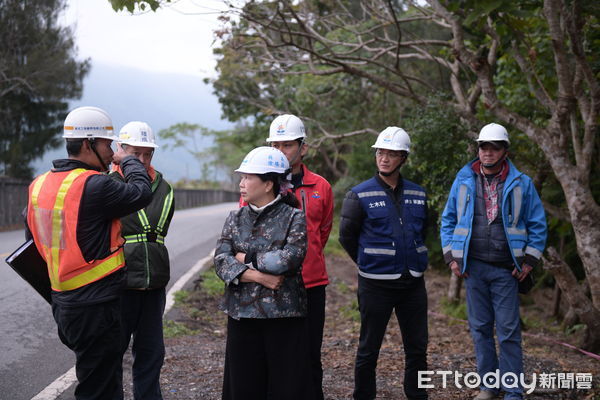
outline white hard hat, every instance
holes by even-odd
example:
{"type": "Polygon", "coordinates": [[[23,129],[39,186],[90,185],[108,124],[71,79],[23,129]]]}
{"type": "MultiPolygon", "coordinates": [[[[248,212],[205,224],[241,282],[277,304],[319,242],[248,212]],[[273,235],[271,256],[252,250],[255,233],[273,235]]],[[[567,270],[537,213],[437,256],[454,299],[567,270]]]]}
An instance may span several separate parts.
{"type": "Polygon", "coordinates": [[[264,174],[272,172],[280,174],[288,172],[289,167],[289,163],[284,153],[279,150],[272,147],[263,146],[254,149],[247,154],[240,166],[235,172],[255,174],[264,174]]]}
{"type": "Polygon", "coordinates": [[[155,137],[151,127],[147,123],[139,121],[131,121],[122,127],[119,134],[119,143],[134,146],[155,148],[160,147],[155,142],[155,137]]]}
{"type": "Polygon", "coordinates": [[[64,131],[63,138],[70,139],[99,138],[116,140],[113,130],[113,126],[112,121],[107,112],[97,107],[86,106],[77,108],[71,111],[67,116],[64,122],[64,131]]]}
{"type": "Polygon", "coordinates": [[[477,142],[481,143],[484,142],[492,142],[503,141],[507,143],[507,145],[510,143],[507,130],[503,126],[496,123],[491,123],[484,126],[481,130],[477,139],[477,142]]]}
{"type": "Polygon", "coordinates": [[[410,139],[406,131],[401,128],[397,127],[388,127],[379,134],[377,139],[375,143],[372,147],[373,148],[385,149],[397,151],[403,151],[410,152],[410,139]]]}
{"type": "Polygon", "coordinates": [[[306,137],[306,131],[304,125],[300,119],[300,118],[290,114],[284,114],[275,118],[270,125],[269,136],[266,140],[267,142],[288,141],[306,137]]]}

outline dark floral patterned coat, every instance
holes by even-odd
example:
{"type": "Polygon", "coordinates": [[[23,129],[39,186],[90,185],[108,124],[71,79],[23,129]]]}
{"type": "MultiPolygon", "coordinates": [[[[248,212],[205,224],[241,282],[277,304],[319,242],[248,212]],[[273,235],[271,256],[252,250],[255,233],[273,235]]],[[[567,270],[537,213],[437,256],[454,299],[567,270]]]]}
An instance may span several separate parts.
{"type": "Polygon", "coordinates": [[[278,200],[264,209],[259,213],[246,206],[230,213],[224,225],[222,233],[217,245],[214,258],[216,273],[226,283],[224,299],[221,307],[231,318],[267,318],[300,317],[306,316],[306,294],[301,274],[302,264],[306,251],[307,241],[305,217],[303,212],[278,200]],[[273,290],[255,282],[240,282],[239,277],[249,266],[236,260],[235,256],[238,252],[247,253],[252,260],[253,267],[262,272],[286,276],[279,290],[273,290]]]}

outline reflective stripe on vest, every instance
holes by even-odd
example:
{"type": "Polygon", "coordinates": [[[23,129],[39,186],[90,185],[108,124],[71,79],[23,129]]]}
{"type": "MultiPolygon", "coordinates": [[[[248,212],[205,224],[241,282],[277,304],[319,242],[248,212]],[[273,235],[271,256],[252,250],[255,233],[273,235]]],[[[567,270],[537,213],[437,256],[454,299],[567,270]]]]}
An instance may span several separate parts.
{"type": "Polygon", "coordinates": [[[161,234],[163,231],[173,200],[173,190],[170,186],[169,192],[165,198],[160,217],[155,230],[153,230],[144,208],[140,210],[137,213],[144,234],[129,235],[123,237],[129,243],[133,243],[155,241],[158,243],[164,244],[164,240],[165,236],[161,234]],[[156,240],[148,240],[147,234],[156,232],[156,240]]]}
{"type": "Polygon", "coordinates": [[[137,234],[135,235],[128,235],[124,236],[126,243],[130,243],[151,242],[156,242],[162,244],[164,244],[164,238],[166,238],[162,235],[156,235],[155,241],[151,239],[153,238],[149,238],[147,234],[137,234]]]}
{"type": "Polygon", "coordinates": [[[171,186],[168,194],[165,199],[162,210],[160,219],[159,220],[157,227],[157,231],[162,232],[163,232],[164,226],[168,216],[171,206],[173,202],[173,190],[171,186]]]}
{"type": "Polygon", "coordinates": [[[141,224],[144,232],[150,232],[151,230],[151,226],[149,222],[146,214],[143,208],[137,212],[137,214],[141,224]]]}
{"type": "MultiPolygon", "coordinates": [[[[82,168],[78,168],[68,172],[58,186],[52,209],[39,207],[39,198],[45,183],[52,172],[47,172],[35,180],[31,192],[31,209],[27,212],[32,214],[34,223],[30,227],[48,267],[48,271],[52,289],[59,291],[72,290],[97,280],[125,263],[122,247],[110,248],[113,253],[103,260],[96,260],[91,263],[87,263],[80,255],[80,251],[77,244],[66,243],[65,236],[65,229],[69,229],[65,216],[65,200],[76,179],[83,174],[90,171],[82,168]],[[66,251],[71,257],[78,251],[81,258],[80,265],[70,265],[66,267],[60,264],[66,251]],[[61,276],[73,275],[73,272],[77,274],[61,282],[61,276]],[[91,266],[78,274],[77,270],[91,266]],[[73,267],[72,271],[67,267],[73,267]]],[[[119,244],[112,243],[114,234],[113,230],[119,228],[118,220],[111,225],[111,246],[119,244]]]]}

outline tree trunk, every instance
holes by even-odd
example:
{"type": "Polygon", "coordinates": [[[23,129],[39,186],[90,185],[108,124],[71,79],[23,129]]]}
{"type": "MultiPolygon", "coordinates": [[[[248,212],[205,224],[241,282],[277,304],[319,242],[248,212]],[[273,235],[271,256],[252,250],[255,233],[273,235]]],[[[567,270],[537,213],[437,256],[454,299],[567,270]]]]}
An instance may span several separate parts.
{"type": "Polygon", "coordinates": [[[449,301],[453,303],[458,303],[460,300],[460,294],[462,283],[462,278],[457,277],[454,273],[451,273],[448,294],[447,296],[449,301]]]}
{"type": "Polygon", "coordinates": [[[579,318],[577,314],[572,307],[569,306],[567,313],[565,315],[561,324],[563,330],[565,330],[573,326],[579,322],[579,318]]]}
{"type": "Polygon", "coordinates": [[[593,197],[589,186],[585,187],[579,183],[580,175],[572,172],[577,168],[555,160],[551,162],[554,171],[563,189],[570,215],[571,222],[574,230],[578,254],[582,262],[590,288],[592,300],[595,308],[600,310],[600,223],[600,208],[593,197]]]}
{"type": "Polygon", "coordinates": [[[586,324],[588,329],[588,334],[582,347],[590,351],[596,352],[600,350],[600,311],[594,307],[594,305],[581,289],[571,269],[560,257],[555,248],[551,247],[547,249],[548,258],[544,260],[544,268],[550,271],[553,275],[574,312],[578,315],[582,323],[586,324]]]}
{"type": "Polygon", "coordinates": [[[559,317],[560,310],[561,294],[561,290],[559,285],[555,284],[553,296],[553,300],[552,315],[554,317],[559,317]]]}

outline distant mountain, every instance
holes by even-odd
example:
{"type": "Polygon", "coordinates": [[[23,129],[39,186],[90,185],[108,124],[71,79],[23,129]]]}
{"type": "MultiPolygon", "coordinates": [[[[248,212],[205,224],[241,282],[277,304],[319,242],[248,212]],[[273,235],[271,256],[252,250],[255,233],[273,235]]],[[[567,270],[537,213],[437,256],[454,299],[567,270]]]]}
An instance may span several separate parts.
{"type": "MultiPolygon", "coordinates": [[[[212,87],[203,83],[202,78],[198,76],[152,72],[124,67],[94,63],[90,73],[84,82],[84,92],[81,99],[72,103],[71,109],[85,105],[97,106],[106,110],[112,117],[114,126],[117,132],[127,121],[138,120],[148,122],[155,132],[179,122],[197,123],[211,129],[226,129],[233,126],[220,118],[221,110],[217,99],[212,93],[212,87]]],[[[196,179],[200,177],[200,166],[195,159],[183,149],[167,150],[158,148],[153,161],[156,168],[162,172],[168,180],[174,181],[184,178],[196,179]]],[[[47,153],[34,164],[37,174],[46,171],[50,166],[53,159],[66,157],[66,151],[62,147],[47,153]]],[[[209,139],[200,145],[210,146],[209,139]]]]}

